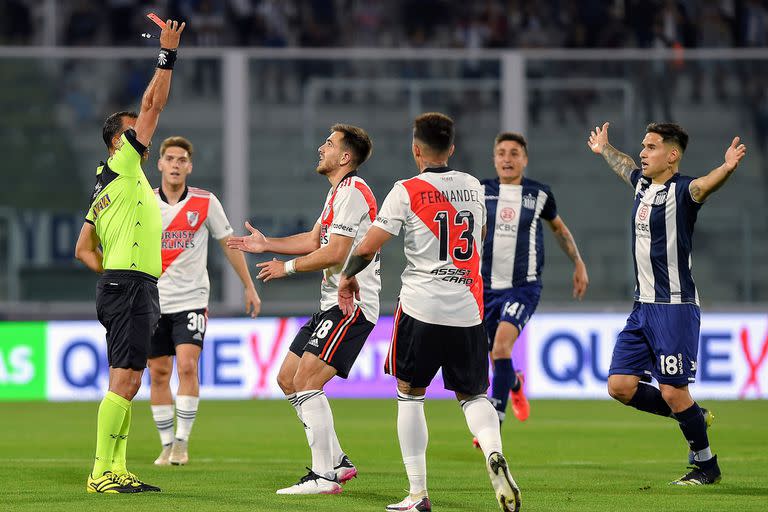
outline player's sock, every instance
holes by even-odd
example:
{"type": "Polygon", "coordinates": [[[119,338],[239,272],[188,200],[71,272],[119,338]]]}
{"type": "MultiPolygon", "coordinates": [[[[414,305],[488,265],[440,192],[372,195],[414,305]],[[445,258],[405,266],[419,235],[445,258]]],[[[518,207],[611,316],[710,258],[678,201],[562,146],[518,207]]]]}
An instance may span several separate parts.
{"type": "MultiPolygon", "coordinates": [[[[345,454],[340,446],[337,435],[334,428],[332,432],[332,460],[335,466],[341,463],[345,454]]],[[[296,393],[286,395],[286,398],[294,408],[300,421],[304,424],[301,413],[301,409],[298,405],[298,401],[296,393]]]]}
{"type": "Polygon", "coordinates": [[[498,418],[494,409],[490,402],[485,395],[478,395],[460,402],[462,408],[466,418],[467,424],[471,432],[477,439],[486,459],[494,452],[502,453],[502,446],[498,418]]]}
{"type": "Polygon", "coordinates": [[[174,405],[152,405],[151,408],[154,421],[158,430],[162,446],[167,446],[173,444],[174,432],[174,405]]]}
{"type": "Polygon", "coordinates": [[[125,417],[130,406],[130,401],[112,392],[109,390],[100,404],[97,417],[97,438],[95,462],[91,473],[92,477],[98,478],[106,471],[111,469],[115,448],[125,417]]]}
{"type": "Polygon", "coordinates": [[[496,359],[494,362],[494,369],[492,383],[492,402],[497,412],[499,421],[504,421],[509,397],[509,392],[514,382],[518,381],[511,359],[496,359]]]}
{"type": "Polygon", "coordinates": [[[127,473],[126,458],[128,437],[132,418],[132,402],[128,402],[128,406],[120,431],[119,436],[116,442],[114,452],[111,469],[114,474],[121,475],[127,473]]]}
{"type": "Polygon", "coordinates": [[[410,486],[409,494],[414,498],[426,496],[427,490],[426,461],[426,450],[428,442],[428,432],[424,409],[425,396],[418,396],[403,394],[398,391],[398,411],[397,426],[399,442],[404,463],[410,486]]]}
{"type": "Polygon", "coordinates": [[[312,471],[325,478],[335,478],[334,465],[332,458],[332,442],[334,426],[332,412],[325,393],[321,390],[297,391],[297,400],[301,409],[301,416],[304,422],[308,440],[312,455],[312,471]]]}
{"type": "Polygon", "coordinates": [[[176,409],[177,421],[175,438],[184,441],[188,441],[197,413],[199,402],[199,397],[187,395],[179,395],[176,399],[176,409]]]}
{"type": "Polygon", "coordinates": [[[713,458],[709,444],[706,428],[706,421],[699,405],[695,402],[690,408],[675,414],[675,418],[678,420],[681,430],[694,454],[694,461],[698,463],[705,463],[709,461],[713,458]]]}
{"type": "Polygon", "coordinates": [[[302,422],[303,424],[303,421],[301,417],[301,411],[299,406],[298,405],[297,396],[296,392],[291,394],[286,394],[285,397],[294,408],[296,412],[297,415],[302,422]]]}
{"type": "Polygon", "coordinates": [[[331,451],[333,466],[335,467],[342,462],[342,460],[345,454],[343,450],[340,445],[337,434],[334,427],[331,431],[331,451]]]}
{"type": "Polygon", "coordinates": [[[511,372],[512,376],[512,382],[510,386],[510,390],[514,392],[519,391],[522,385],[522,381],[518,376],[518,374],[514,366],[514,363],[512,359],[510,359],[511,372]]]}
{"type": "Polygon", "coordinates": [[[638,382],[637,391],[627,404],[639,410],[666,417],[672,417],[672,412],[669,406],[663,398],[660,390],[654,386],[644,382],[638,382]]]}

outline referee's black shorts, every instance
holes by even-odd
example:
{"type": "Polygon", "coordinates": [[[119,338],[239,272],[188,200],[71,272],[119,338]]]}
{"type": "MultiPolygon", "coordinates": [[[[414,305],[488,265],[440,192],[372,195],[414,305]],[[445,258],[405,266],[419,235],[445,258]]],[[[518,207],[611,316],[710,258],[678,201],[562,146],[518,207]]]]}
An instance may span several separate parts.
{"type": "Polygon", "coordinates": [[[392,338],[385,365],[385,373],[392,375],[416,388],[428,387],[441,367],[445,389],[468,395],[476,395],[486,393],[489,384],[488,379],[489,364],[488,357],[488,342],[483,324],[467,327],[450,326],[426,323],[407,315],[398,304],[392,338]]]}
{"type": "Polygon", "coordinates": [[[160,317],[160,312],[157,279],[150,275],[139,271],[126,271],[108,270],[98,279],[96,305],[98,319],[106,329],[107,355],[109,367],[142,370],[146,367],[151,338],[160,317]]]}

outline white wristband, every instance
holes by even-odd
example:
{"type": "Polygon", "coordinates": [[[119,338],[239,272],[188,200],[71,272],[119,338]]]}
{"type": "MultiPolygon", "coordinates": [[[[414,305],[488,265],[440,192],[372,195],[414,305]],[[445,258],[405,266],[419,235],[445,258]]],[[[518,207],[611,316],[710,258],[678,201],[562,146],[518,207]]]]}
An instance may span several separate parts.
{"type": "Polygon", "coordinates": [[[292,275],[296,273],[295,265],[296,259],[291,259],[293,260],[289,260],[284,263],[284,270],[287,276],[292,275]]]}

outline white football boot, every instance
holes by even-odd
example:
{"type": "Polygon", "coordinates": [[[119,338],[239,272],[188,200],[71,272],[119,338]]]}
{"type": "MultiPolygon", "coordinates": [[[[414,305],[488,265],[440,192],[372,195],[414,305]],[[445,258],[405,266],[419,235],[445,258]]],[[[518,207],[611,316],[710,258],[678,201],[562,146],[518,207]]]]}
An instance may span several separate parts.
{"type": "Polygon", "coordinates": [[[498,452],[493,452],[489,457],[487,463],[487,467],[493,487],[495,491],[497,500],[502,511],[507,512],[517,512],[520,510],[521,500],[520,491],[509,471],[507,462],[502,454],[498,452]]]}
{"type": "Polygon", "coordinates": [[[342,492],[342,487],[336,479],[329,479],[321,476],[312,471],[311,469],[307,468],[309,470],[308,474],[301,478],[295,485],[285,488],[277,490],[275,494],[286,495],[304,495],[327,494],[338,494],[342,492]]]}
{"type": "Polygon", "coordinates": [[[167,445],[163,446],[161,453],[154,462],[154,465],[165,466],[170,464],[169,458],[171,453],[172,447],[172,443],[167,445]]]}

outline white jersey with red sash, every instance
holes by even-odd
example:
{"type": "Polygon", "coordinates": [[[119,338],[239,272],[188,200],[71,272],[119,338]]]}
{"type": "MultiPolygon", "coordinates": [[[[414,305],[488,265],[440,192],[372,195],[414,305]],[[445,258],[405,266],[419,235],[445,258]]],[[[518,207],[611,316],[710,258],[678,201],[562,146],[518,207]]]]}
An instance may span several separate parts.
{"type": "Polygon", "coordinates": [[[483,286],[481,272],[482,229],[487,219],[483,187],[477,179],[466,173],[443,167],[427,169],[418,176],[397,182],[386,198],[374,225],[396,236],[403,227],[405,231],[404,248],[407,264],[402,276],[400,304],[406,314],[420,321],[432,324],[460,327],[471,327],[481,323],[483,316],[483,286]]]}
{"type": "Polygon", "coordinates": [[[207,258],[209,233],[217,240],[233,234],[232,229],[221,204],[214,194],[200,188],[187,187],[179,202],[174,205],[169,205],[161,189],[154,189],[160,207],[163,228],[161,249],[162,255],[162,274],[158,281],[161,314],[167,314],[208,307],[210,285],[207,270],[207,258]]]}
{"type": "MultiPolygon", "coordinates": [[[[337,187],[329,190],[322,214],[316,222],[321,225],[321,247],[328,244],[332,234],[354,238],[351,253],[360,242],[376,218],[377,208],[375,197],[365,181],[353,172],[344,177],[337,187]]],[[[357,275],[360,290],[361,300],[356,302],[369,322],[376,324],[379,313],[379,293],[381,288],[380,271],[380,260],[378,252],[373,262],[357,275]]],[[[344,264],[323,270],[320,309],[326,311],[338,304],[338,285],[344,264]]]]}

